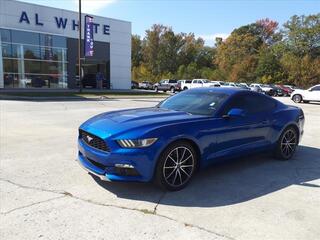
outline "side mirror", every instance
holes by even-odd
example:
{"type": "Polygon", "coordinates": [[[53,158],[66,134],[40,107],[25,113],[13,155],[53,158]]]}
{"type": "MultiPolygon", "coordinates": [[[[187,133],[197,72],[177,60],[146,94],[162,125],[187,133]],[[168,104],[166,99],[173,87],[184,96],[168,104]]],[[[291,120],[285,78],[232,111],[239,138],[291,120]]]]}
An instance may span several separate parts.
{"type": "Polygon", "coordinates": [[[224,116],[222,117],[227,119],[233,117],[244,117],[245,115],[245,111],[242,109],[236,108],[234,108],[230,110],[227,115],[222,115],[224,116]]]}

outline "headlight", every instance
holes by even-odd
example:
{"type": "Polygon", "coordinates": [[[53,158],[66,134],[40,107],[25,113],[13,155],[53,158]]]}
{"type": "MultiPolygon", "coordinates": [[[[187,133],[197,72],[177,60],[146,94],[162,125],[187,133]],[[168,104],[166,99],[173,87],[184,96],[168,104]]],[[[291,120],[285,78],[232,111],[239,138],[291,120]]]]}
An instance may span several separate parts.
{"type": "Polygon", "coordinates": [[[158,138],[148,138],[146,139],[137,139],[133,140],[127,139],[117,140],[118,143],[121,147],[126,148],[138,148],[147,147],[153,144],[157,139],[158,138]]]}

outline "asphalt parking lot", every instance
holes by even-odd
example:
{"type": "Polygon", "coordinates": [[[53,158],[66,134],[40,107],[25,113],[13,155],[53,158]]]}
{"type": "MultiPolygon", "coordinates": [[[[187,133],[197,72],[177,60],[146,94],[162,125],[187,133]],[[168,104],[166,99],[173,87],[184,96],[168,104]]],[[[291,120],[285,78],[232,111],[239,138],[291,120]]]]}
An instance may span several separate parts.
{"type": "MultiPolygon", "coordinates": [[[[1,134],[0,149],[0,212],[0,239],[140,239],[279,239],[320,239],[320,104],[298,104],[304,111],[306,119],[305,126],[305,133],[295,156],[291,161],[281,162],[273,159],[267,154],[248,157],[213,167],[197,174],[189,186],[182,191],[166,193],[161,191],[151,184],[102,182],[85,173],[75,160],[77,153],[77,128],[84,121],[95,114],[117,109],[153,106],[162,99],[116,99],[103,101],[46,101],[42,102],[30,101],[0,101],[1,134]]],[[[296,105],[287,98],[278,98],[286,103],[296,105]]]]}

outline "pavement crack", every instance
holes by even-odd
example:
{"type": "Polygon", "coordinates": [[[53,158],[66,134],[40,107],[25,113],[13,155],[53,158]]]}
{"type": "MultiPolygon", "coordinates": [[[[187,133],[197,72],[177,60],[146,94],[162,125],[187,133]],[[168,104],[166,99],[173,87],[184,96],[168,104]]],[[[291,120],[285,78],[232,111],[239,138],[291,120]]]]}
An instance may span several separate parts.
{"type": "Polygon", "coordinates": [[[166,193],[167,192],[163,192],[163,193],[160,197],[155,206],[153,212],[153,214],[157,214],[157,211],[156,213],[157,209],[157,208],[163,198],[165,197],[166,193]]]}
{"type": "Polygon", "coordinates": [[[214,235],[218,237],[227,239],[232,240],[236,240],[229,236],[224,235],[194,224],[184,222],[174,218],[161,214],[157,213],[157,208],[160,203],[167,193],[165,192],[161,195],[154,208],[153,211],[146,209],[133,208],[111,204],[107,204],[90,200],[91,199],[85,199],[74,195],[68,192],[64,191],[54,190],[50,190],[42,188],[28,186],[17,183],[10,180],[0,178],[0,181],[4,181],[19,187],[22,188],[47,192],[59,194],[64,196],[60,196],[42,201],[38,202],[25,206],[13,209],[9,211],[0,214],[7,214],[11,212],[15,211],[32,206],[42,203],[51,201],[62,198],[68,197],[82,201],[91,204],[99,206],[107,207],[111,207],[131,211],[135,211],[144,214],[148,214],[163,218],[174,222],[182,224],[186,227],[192,227],[197,229],[214,235]]]}
{"type": "Polygon", "coordinates": [[[197,229],[214,235],[218,237],[227,239],[231,240],[235,240],[235,238],[218,233],[205,228],[197,225],[179,221],[179,220],[173,218],[156,212],[156,209],[158,205],[165,195],[167,193],[164,193],[159,199],[157,204],[153,211],[151,211],[147,209],[143,209],[133,208],[121,206],[110,204],[106,204],[93,201],[88,199],[84,199],[76,196],[72,196],[72,198],[92,204],[100,206],[111,207],[126,210],[132,211],[136,211],[145,214],[150,214],[159,217],[164,218],[171,221],[182,224],[186,227],[192,227],[197,229]]]}
{"type": "Polygon", "coordinates": [[[67,196],[67,195],[65,196],[60,196],[56,197],[41,201],[37,202],[27,205],[15,208],[5,212],[0,212],[0,214],[6,215],[7,214],[23,209],[33,206],[40,204],[49,202],[55,200],[63,198],[67,196]]]}
{"type": "Polygon", "coordinates": [[[62,195],[67,196],[72,196],[72,194],[68,192],[64,191],[54,190],[45,189],[36,187],[32,187],[24,185],[14,182],[13,181],[1,178],[0,177],[0,181],[6,182],[21,188],[27,189],[40,191],[44,192],[48,192],[62,195]]]}

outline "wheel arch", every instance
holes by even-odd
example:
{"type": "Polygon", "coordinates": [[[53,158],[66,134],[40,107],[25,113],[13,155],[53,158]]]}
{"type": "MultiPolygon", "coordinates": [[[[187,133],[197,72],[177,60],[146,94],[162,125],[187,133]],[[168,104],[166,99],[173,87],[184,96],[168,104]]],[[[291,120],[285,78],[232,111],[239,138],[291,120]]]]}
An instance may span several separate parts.
{"type": "Polygon", "coordinates": [[[291,99],[292,101],[294,97],[294,96],[299,95],[301,97],[301,101],[303,101],[303,95],[302,94],[298,92],[299,93],[296,93],[292,94],[291,99]]]}
{"type": "Polygon", "coordinates": [[[300,130],[296,122],[291,122],[287,124],[282,128],[277,137],[277,141],[279,139],[281,135],[287,128],[292,127],[296,130],[298,138],[298,142],[300,142],[300,130]]]}
{"type": "Polygon", "coordinates": [[[201,160],[201,150],[197,142],[193,139],[189,137],[183,136],[173,139],[166,144],[164,145],[166,146],[162,147],[156,157],[156,163],[154,164],[153,175],[153,179],[155,176],[157,167],[159,163],[159,159],[160,159],[162,153],[171,145],[178,142],[185,141],[183,142],[188,142],[193,147],[196,152],[197,156],[197,163],[196,170],[200,168],[201,160]]]}

